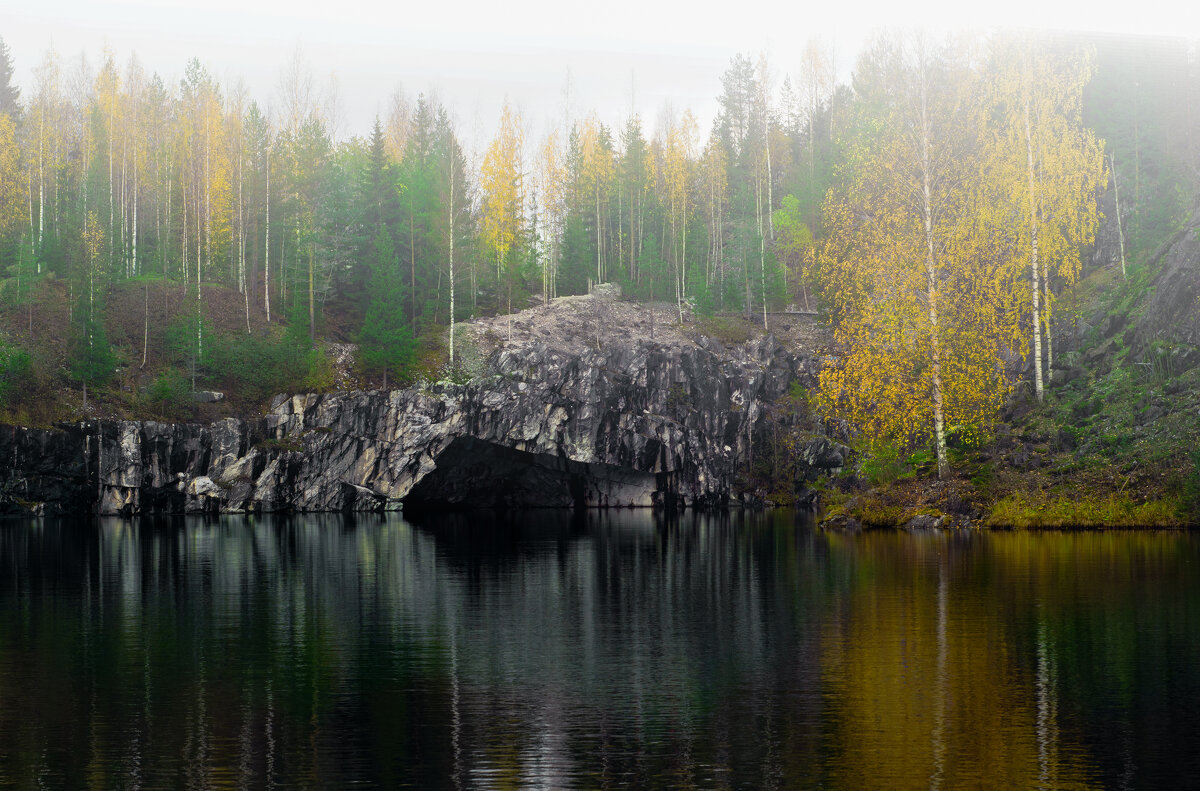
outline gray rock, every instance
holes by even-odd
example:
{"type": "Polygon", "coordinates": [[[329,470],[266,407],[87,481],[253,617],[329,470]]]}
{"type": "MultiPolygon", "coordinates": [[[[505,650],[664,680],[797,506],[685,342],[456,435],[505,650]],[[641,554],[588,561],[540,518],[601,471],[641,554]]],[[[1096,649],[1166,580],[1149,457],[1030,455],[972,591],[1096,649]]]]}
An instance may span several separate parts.
{"type": "Polygon", "coordinates": [[[217,391],[194,391],[192,395],[193,401],[199,403],[212,403],[224,400],[224,393],[217,391]]]}
{"type": "MultiPolygon", "coordinates": [[[[756,444],[767,445],[771,428],[767,405],[786,394],[793,380],[813,390],[821,362],[810,355],[790,353],[769,335],[727,350],[719,343],[704,347],[678,338],[608,337],[598,347],[554,348],[538,340],[510,341],[489,356],[491,375],[462,385],[445,382],[400,390],[276,396],[264,417],[250,420],[227,419],[208,425],[92,420],[48,430],[0,426],[0,501],[13,510],[105,514],[285,511],[370,511],[412,506],[644,505],[719,506],[749,497],[736,484],[756,444]]],[[[798,450],[806,476],[836,472],[844,466],[849,449],[825,437],[815,437],[798,450]]]]}

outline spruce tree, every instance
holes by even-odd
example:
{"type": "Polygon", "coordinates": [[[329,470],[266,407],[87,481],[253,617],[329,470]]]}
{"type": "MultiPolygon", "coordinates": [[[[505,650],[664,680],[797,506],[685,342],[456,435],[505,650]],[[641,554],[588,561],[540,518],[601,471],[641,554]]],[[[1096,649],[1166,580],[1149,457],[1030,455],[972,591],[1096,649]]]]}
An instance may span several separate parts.
{"type": "Polygon", "coordinates": [[[13,84],[14,68],[10,50],[6,43],[0,37],[0,113],[6,114],[14,123],[18,122],[20,110],[19,98],[20,90],[13,84]]]}
{"type": "Polygon", "coordinates": [[[394,376],[400,373],[411,363],[415,350],[415,344],[402,311],[404,296],[402,282],[398,272],[396,249],[390,234],[381,229],[375,236],[375,255],[372,268],[368,302],[363,324],[358,337],[361,364],[369,374],[383,374],[386,389],[389,372],[394,376]]]}

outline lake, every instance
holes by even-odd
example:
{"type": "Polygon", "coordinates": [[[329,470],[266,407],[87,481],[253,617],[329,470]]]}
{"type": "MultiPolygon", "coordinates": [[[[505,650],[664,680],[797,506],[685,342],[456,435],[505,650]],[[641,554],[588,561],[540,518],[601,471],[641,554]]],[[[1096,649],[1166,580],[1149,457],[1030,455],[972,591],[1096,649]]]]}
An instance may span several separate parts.
{"type": "Polygon", "coordinates": [[[1184,532],[825,532],[792,511],[685,516],[668,521],[644,511],[542,512],[414,517],[326,517],[0,522],[0,788],[945,788],[1154,788],[1200,785],[1200,535],[1184,532]]]}

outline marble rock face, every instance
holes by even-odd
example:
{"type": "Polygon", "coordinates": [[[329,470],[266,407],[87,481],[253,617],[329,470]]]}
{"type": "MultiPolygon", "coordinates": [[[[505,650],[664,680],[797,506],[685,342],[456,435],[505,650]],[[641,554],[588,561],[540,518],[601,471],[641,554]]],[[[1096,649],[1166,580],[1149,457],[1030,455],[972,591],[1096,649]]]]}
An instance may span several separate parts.
{"type": "MultiPolygon", "coordinates": [[[[446,382],[405,389],[277,396],[264,416],[248,420],[230,418],[206,425],[124,421],[86,421],[48,430],[0,426],[0,497],[10,512],[111,514],[358,511],[418,507],[634,506],[721,506],[753,495],[738,489],[755,451],[771,431],[769,405],[787,393],[793,382],[815,388],[819,359],[787,351],[769,334],[731,347],[709,339],[647,338],[610,327],[599,343],[553,344],[531,334],[501,343],[486,355],[486,372],[463,385],[446,382]]],[[[848,451],[824,436],[798,449],[812,478],[841,468],[848,451]]]]}

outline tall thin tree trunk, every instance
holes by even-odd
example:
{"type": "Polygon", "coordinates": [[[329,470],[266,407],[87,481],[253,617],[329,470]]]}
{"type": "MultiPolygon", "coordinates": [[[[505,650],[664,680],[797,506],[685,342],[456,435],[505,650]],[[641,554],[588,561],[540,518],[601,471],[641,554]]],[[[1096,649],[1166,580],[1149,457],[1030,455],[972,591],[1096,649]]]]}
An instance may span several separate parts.
{"type": "Polygon", "coordinates": [[[114,211],[115,207],[113,189],[113,130],[115,118],[115,99],[110,106],[110,117],[107,131],[108,157],[108,183],[110,216],[108,227],[109,257],[110,265],[114,254],[114,235],[113,231],[115,219],[114,211]]]}
{"type": "MultiPolygon", "coordinates": [[[[212,240],[211,225],[212,216],[211,207],[212,184],[211,180],[210,153],[211,145],[209,123],[206,109],[205,134],[204,196],[204,216],[203,220],[204,242],[204,261],[207,265],[212,263],[211,238],[212,240]]],[[[197,229],[201,227],[198,221],[197,229]]]]}
{"type": "Polygon", "coordinates": [[[270,150],[268,145],[265,157],[266,184],[265,197],[264,269],[264,301],[266,320],[269,324],[271,307],[270,296],[270,263],[269,259],[270,243],[270,150]]]}
{"type": "Polygon", "coordinates": [[[596,253],[597,257],[596,262],[597,267],[596,272],[596,284],[604,283],[601,261],[601,253],[602,249],[600,205],[599,198],[600,191],[599,184],[600,179],[598,174],[596,175],[595,198],[596,238],[596,253]]]}
{"type": "Polygon", "coordinates": [[[758,227],[760,239],[760,267],[763,327],[766,332],[768,328],[765,265],[765,230],[763,226],[763,213],[761,203],[761,187],[756,178],[756,212],[758,216],[758,227]]]}
{"type": "Polygon", "coordinates": [[[182,228],[181,251],[182,267],[184,275],[184,290],[185,296],[187,290],[190,278],[190,272],[188,260],[188,223],[187,190],[185,185],[181,186],[182,218],[182,228]]]}
{"type": "Polygon", "coordinates": [[[126,213],[127,187],[127,159],[128,137],[123,140],[122,149],[121,178],[121,185],[119,193],[120,199],[120,242],[120,246],[126,279],[131,276],[131,268],[126,241],[127,221],[126,213]]]}
{"type": "Polygon", "coordinates": [[[132,261],[132,271],[135,276],[139,274],[138,257],[138,209],[139,187],[138,171],[136,166],[137,156],[137,150],[135,145],[134,158],[133,187],[132,214],[132,228],[131,239],[132,261]]]}
{"type": "Polygon", "coordinates": [[[449,185],[450,191],[449,224],[449,361],[451,371],[454,371],[454,340],[455,318],[455,282],[454,259],[455,225],[455,206],[454,159],[453,144],[451,144],[448,156],[449,162],[449,185]]]}
{"type": "Polygon", "coordinates": [[[945,478],[949,472],[945,436],[939,328],[938,288],[933,229],[933,204],[930,183],[930,138],[925,79],[922,73],[921,84],[921,118],[923,199],[922,210],[925,229],[926,248],[927,299],[929,306],[929,317],[931,328],[932,395],[936,452],[939,478],[945,478]]]}
{"type": "Polygon", "coordinates": [[[1038,237],[1039,211],[1035,180],[1029,100],[1026,96],[1024,107],[1024,122],[1027,147],[1027,172],[1030,207],[1031,259],[1031,287],[1033,315],[1035,388],[1036,398],[1041,403],[1044,399],[1044,391],[1042,361],[1042,336],[1041,329],[1042,315],[1040,305],[1040,268],[1038,258],[1038,237]]]}
{"type": "Polygon", "coordinates": [[[248,336],[251,332],[250,323],[250,286],[247,278],[246,257],[246,243],[244,189],[244,156],[239,152],[238,167],[238,214],[239,236],[239,263],[240,285],[244,300],[244,312],[248,336]]]}
{"type": "Polygon", "coordinates": [[[44,118],[44,102],[39,108],[38,191],[39,195],[38,202],[39,206],[38,211],[37,247],[38,254],[36,260],[37,271],[40,275],[41,263],[41,253],[43,249],[44,231],[44,219],[45,213],[44,204],[45,200],[44,179],[44,131],[45,127],[44,118]]]}
{"type": "Polygon", "coordinates": [[[1117,172],[1115,164],[1115,156],[1110,153],[1110,167],[1112,172],[1115,206],[1119,240],[1120,257],[1122,278],[1127,280],[1127,273],[1125,251],[1125,243],[1123,231],[1123,222],[1121,218],[1121,213],[1117,180],[1117,172]]]}
{"type": "Polygon", "coordinates": [[[141,363],[139,368],[144,368],[148,358],[148,330],[149,320],[148,309],[149,281],[147,280],[144,285],[144,316],[143,339],[143,354],[141,363]]]}
{"type": "Polygon", "coordinates": [[[765,132],[764,139],[766,154],[767,184],[767,205],[766,210],[770,240],[774,242],[773,205],[773,177],[771,159],[770,136],[770,121],[768,112],[768,117],[764,119],[765,132]]]}
{"type": "MultiPolygon", "coordinates": [[[[416,336],[416,319],[417,315],[416,308],[415,265],[415,216],[413,210],[412,192],[410,188],[409,192],[410,212],[410,286],[411,292],[410,296],[411,314],[411,330],[414,337],[416,336]]],[[[497,272],[499,276],[500,269],[499,258],[497,272]]]]}
{"type": "Polygon", "coordinates": [[[1053,295],[1051,288],[1051,282],[1046,259],[1042,257],[1041,264],[1042,268],[1041,279],[1043,289],[1042,306],[1044,321],[1045,344],[1047,353],[1045,373],[1048,379],[1053,376],[1053,331],[1052,327],[1053,295]]]}

